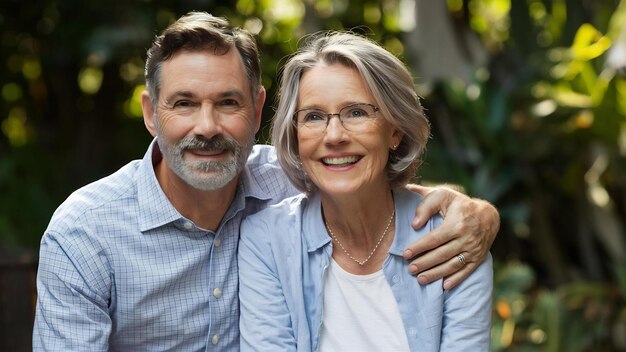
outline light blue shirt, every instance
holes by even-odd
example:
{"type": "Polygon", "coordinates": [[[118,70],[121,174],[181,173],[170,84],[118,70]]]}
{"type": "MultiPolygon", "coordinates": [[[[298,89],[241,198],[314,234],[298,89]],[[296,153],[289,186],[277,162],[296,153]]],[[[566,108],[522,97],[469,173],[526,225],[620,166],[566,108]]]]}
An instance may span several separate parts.
{"type": "Polygon", "coordinates": [[[162,157],[154,140],[143,159],[132,161],[115,173],[76,191],[56,210],[42,238],[37,281],[38,298],[32,348],[37,351],[237,351],[239,347],[239,319],[237,251],[241,218],[297,193],[288,181],[277,162],[274,149],[268,146],[255,146],[240,179],[236,195],[216,232],[202,230],[175,209],[160,188],[154,172],[153,163],[162,157]]]}
{"type": "MultiPolygon", "coordinates": [[[[319,195],[308,197],[301,195],[286,200],[247,218],[242,222],[239,256],[242,351],[318,351],[323,308],[324,275],[331,261],[332,243],[323,224],[319,195]]],[[[440,217],[431,219],[425,227],[416,231],[410,225],[421,197],[403,189],[393,191],[396,210],[395,236],[382,270],[397,302],[411,351],[489,351],[493,277],[491,255],[465,280],[452,290],[444,291],[441,280],[422,286],[408,272],[407,263],[402,257],[403,250],[411,243],[427,233],[440,223],[440,217]]]]}

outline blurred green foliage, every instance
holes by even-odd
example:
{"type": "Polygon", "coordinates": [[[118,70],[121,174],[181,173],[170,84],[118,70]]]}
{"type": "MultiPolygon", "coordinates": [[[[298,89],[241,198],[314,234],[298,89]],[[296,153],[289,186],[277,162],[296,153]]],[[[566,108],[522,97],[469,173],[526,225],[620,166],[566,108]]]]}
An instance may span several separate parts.
{"type": "MultiPolygon", "coordinates": [[[[417,86],[433,126],[433,134],[421,173],[421,181],[456,184],[472,195],[489,200],[501,210],[502,229],[493,248],[496,265],[492,351],[626,351],[626,233],[626,80],[623,75],[626,64],[626,4],[624,0],[454,0],[440,1],[418,0],[353,1],[343,0],[184,0],[104,1],[42,0],[31,2],[4,0],[0,5],[0,225],[0,250],[30,249],[34,251],[53,211],[74,189],[114,171],[129,160],[141,157],[151,138],[142,125],[139,95],[143,88],[143,59],[153,37],[178,16],[192,10],[203,10],[229,18],[233,22],[258,34],[262,52],[263,78],[269,97],[275,96],[277,71],[305,34],[324,29],[349,29],[368,35],[405,60],[415,72],[417,86]]],[[[267,125],[273,112],[271,98],[263,113],[267,125]]],[[[268,130],[264,129],[257,138],[267,142],[268,130]]]]}

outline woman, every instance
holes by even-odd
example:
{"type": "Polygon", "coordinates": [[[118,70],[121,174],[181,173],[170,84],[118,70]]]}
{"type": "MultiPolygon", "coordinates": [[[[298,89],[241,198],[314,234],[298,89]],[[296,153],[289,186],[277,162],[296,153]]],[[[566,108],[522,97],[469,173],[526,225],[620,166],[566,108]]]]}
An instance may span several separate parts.
{"type": "Polygon", "coordinates": [[[443,291],[441,280],[421,287],[408,272],[401,253],[404,247],[438,225],[441,219],[434,217],[424,229],[416,232],[410,225],[419,196],[402,188],[414,175],[430,132],[429,125],[413,87],[412,77],[400,60],[370,40],[350,33],[329,33],[314,38],[289,60],[282,75],[279,100],[272,135],[280,163],[293,183],[307,194],[291,198],[248,218],[242,223],[239,253],[242,350],[276,351],[283,350],[314,351],[427,351],[449,350],[484,351],[489,350],[492,282],[492,270],[490,257],[467,279],[450,291],[443,291]]]}

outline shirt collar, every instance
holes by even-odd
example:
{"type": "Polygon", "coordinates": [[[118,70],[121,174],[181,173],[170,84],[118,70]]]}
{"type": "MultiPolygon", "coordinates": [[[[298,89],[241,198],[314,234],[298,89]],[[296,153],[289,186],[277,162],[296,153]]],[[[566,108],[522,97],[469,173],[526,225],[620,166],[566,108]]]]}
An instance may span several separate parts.
{"type": "MultiPolygon", "coordinates": [[[[416,208],[421,201],[422,197],[403,188],[398,188],[393,190],[394,200],[396,212],[395,227],[395,232],[394,239],[389,249],[389,253],[393,255],[402,256],[404,251],[416,238],[414,234],[416,230],[412,228],[411,224],[414,217],[416,208]]],[[[429,227],[418,230],[416,232],[429,231],[430,229],[430,224],[429,227]]]]}
{"type": "MultiPolygon", "coordinates": [[[[173,206],[163,191],[156,177],[154,165],[163,158],[155,137],[150,144],[141,162],[138,178],[139,225],[141,231],[147,231],[184,218],[173,206]]],[[[263,177],[262,173],[257,170],[251,171],[247,163],[239,178],[236,196],[230,208],[225,215],[225,219],[244,209],[246,205],[246,198],[250,197],[262,200],[268,200],[272,198],[272,193],[267,186],[257,181],[257,177],[263,177]]],[[[253,153],[257,153],[261,146],[254,146],[253,153]]],[[[274,151],[271,148],[267,151],[274,151]]],[[[251,160],[252,156],[247,160],[251,160]]]]}
{"type": "MultiPolygon", "coordinates": [[[[245,197],[251,197],[256,198],[260,200],[267,200],[272,198],[272,193],[266,184],[259,182],[259,178],[265,176],[258,170],[254,170],[257,172],[250,171],[250,165],[248,162],[240,176],[239,180],[238,189],[245,197]]],[[[251,160],[249,156],[249,161],[251,160]]]]}
{"type": "Polygon", "coordinates": [[[330,243],[330,237],[325,226],[321,209],[321,200],[317,192],[302,200],[308,203],[304,204],[303,222],[302,226],[303,230],[303,236],[306,242],[308,252],[313,252],[322,247],[330,243]]]}
{"type": "Polygon", "coordinates": [[[139,210],[139,223],[140,231],[145,231],[159,227],[177,220],[181,219],[182,215],[175,209],[163,191],[156,177],[154,166],[155,163],[163,158],[155,138],[151,143],[141,162],[138,175],[137,186],[139,210]]]}
{"type": "MultiPolygon", "coordinates": [[[[411,226],[411,222],[415,213],[415,210],[421,198],[410,192],[402,188],[398,188],[393,191],[396,211],[394,239],[389,249],[389,253],[393,255],[402,256],[404,249],[411,243],[411,234],[415,231],[411,226]]],[[[315,193],[302,201],[309,203],[305,206],[303,217],[304,238],[306,242],[308,252],[313,252],[331,242],[330,238],[324,224],[321,209],[321,201],[319,195],[315,193]]]]}

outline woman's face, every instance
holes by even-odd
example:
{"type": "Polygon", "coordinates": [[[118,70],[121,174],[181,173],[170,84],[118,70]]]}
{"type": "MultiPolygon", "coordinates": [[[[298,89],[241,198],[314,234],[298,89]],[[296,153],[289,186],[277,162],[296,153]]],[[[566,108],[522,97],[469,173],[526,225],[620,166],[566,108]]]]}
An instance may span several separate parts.
{"type": "MultiPolygon", "coordinates": [[[[297,125],[299,153],[304,168],[311,180],[322,192],[330,195],[353,194],[357,192],[367,192],[374,187],[387,186],[386,173],[386,166],[390,149],[400,143],[401,133],[382,117],[382,113],[378,111],[357,126],[348,126],[349,130],[345,128],[337,115],[332,115],[325,130],[316,132],[304,125],[297,125]]],[[[376,102],[366,89],[365,83],[356,70],[339,64],[320,64],[304,72],[301,79],[298,100],[298,109],[316,109],[326,113],[335,114],[348,105],[362,103],[378,106],[376,102]]],[[[359,117],[361,110],[351,112],[359,117]]]]}

